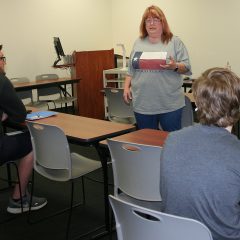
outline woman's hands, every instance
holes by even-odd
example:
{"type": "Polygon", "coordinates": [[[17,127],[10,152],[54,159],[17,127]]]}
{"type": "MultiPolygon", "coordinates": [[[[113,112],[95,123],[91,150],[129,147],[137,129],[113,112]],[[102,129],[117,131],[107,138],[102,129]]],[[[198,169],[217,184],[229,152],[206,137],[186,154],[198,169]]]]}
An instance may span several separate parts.
{"type": "Polygon", "coordinates": [[[168,64],[164,65],[160,65],[162,68],[170,70],[174,70],[178,67],[177,63],[172,56],[170,56],[170,60],[168,64]]]}
{"type": "Polygon", "coordinates": [[[124,88],[124,91],[123,96],[124,100],[128,105],[132,99],[132,96],[130,88],[124,88]]]}
{"type": "Polygon", "coordinates": [[[188,70],[185,66],[184,63],[178,62],[175,61],[173,57],[170,56],[170,60],[168,64],[164,65],[159,65],[164,69],[171,70],[175,71],[180,74],[184,74],[184,73],[188,72],[188,70]]]}

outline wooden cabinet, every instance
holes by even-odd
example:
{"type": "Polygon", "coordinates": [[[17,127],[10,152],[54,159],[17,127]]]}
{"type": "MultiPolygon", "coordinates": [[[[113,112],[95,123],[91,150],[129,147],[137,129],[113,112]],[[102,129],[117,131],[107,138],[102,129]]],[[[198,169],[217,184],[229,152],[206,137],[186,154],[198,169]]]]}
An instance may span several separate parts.
{"type": "Polygon", "coordinates": [[[102,91],[103,87],[103,70],[114,68],[114,50],[113,49],[109,50],[90,51],[74,52],[73,57],[74,65],[72,69],[72,73],[73,77],[81,78],[77,88],[78,104],[78,111],[79,115],[99,119],[104,119],[104,95],[102,91]]]}

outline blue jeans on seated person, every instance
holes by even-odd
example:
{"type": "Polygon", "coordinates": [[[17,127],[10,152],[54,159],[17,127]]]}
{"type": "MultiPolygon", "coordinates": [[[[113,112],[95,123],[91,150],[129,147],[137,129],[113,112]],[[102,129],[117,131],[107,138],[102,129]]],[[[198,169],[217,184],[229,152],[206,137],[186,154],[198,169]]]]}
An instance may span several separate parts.
{"type": "Polygon", "coordinates": [[[181,122],[182,112],[182,108],[175,111],[170,112],[166,113],[150,115],[137,113],[138,112],[134,112],[137,124],[138,129],[142,129],[146,128],[153,129],[159,129],[159,123],[162,130],[172,132],[170,131],[175,131],[181,129],[181,122]]]}

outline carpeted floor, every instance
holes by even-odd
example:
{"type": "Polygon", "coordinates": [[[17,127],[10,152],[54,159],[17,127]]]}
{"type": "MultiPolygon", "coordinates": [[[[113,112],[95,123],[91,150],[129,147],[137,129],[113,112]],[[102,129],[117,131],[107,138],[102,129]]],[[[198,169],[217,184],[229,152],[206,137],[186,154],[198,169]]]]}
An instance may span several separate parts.
{"type": "MultiPolygon", "coordinates": [[[[0,191],[0,236],[1,240],[51,240],[61,240],[65,239],[65,234],[67,217],[67,213],[62,214],[44,221],[38,223],[30,224],[27,221],[27,213],[15,216],[7,213],[6,209],[8,202],[9,195],[11,191],[10,189],[5,191],[0,191]],[[2,222],[11,219],[7,222],[2,222]]],[[[104,224],[104,213],[103,190],[103,184],[86,179],[85,178],[86,205],[74,209],[73,214],[71,228],[71,238],[76,240],[76,236],[83,234],[104,224]]],[[[56,211],[56,210],[60,210],[68,206],[68,200],[70,196],[70,187],[69,183],[55,182],[48,180],[35,173],[35,195],[47,197],[48,201],[47,206],[31,215],[31,220],[35,221],[56,211]]],[[[94,148],[87,148],[71,145],[71,149],[82,154],[95,159],[99,159],[94,148]]],[[[82,190],[81,181],[77,181],[75,198],[79,200],[82,195],[81,188],[82,190]]],[[[102,181],[102,172],[101,169],[88,175],[89,177],[102,181]]],[[[6,168],[3,165],[0,169],[0,176],[4,176],[6,168]]],[[[109,168],[110,182],[112,182],[112,178],[111,167],[109,168]]],[[[0,189],[6,185],[1,181],[0,181],[0,189]]],[[[80,239],[91,239],[91,235],[80,239]]],[[[112,239],[117,239],[114,231],[112,239]]],[[[102,239],[109,239],[109,235],[101,238],[102,239]]],[[[112,187],[110,187],[110,192],[112,192],[112,187]]]]}

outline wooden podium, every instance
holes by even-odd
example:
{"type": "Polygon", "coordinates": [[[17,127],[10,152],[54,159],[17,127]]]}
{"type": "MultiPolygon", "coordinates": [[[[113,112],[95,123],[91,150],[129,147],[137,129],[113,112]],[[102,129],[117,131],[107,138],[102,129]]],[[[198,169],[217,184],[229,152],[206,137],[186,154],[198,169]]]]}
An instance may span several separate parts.
{"type": "Polygon", "coordinates": [[[78,104],[78,111],[79,115],[99,119],[104,119],[104,93],[100,90],[103,90],[103,70],[114,68],[114,50],[113,49],[109,50],[89,51],[76,52],[76,50],[73,54],[73,62],[72,73],[73,77],[81,78],[77,88],[78,104]]]}

